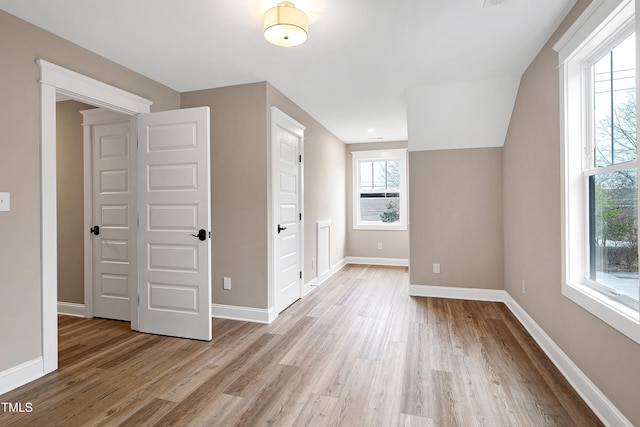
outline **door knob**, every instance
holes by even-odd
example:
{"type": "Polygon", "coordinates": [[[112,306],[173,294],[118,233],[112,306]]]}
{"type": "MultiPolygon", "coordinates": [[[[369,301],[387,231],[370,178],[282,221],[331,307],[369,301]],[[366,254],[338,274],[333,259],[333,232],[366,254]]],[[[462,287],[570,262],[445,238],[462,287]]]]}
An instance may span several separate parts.
{"type": "Polygon", "coordinates": [[[278,226],[278,234],[282,233],[280,232],[285,230],[288,228],[286,227],[282,227],[279,223],[278,226]]]}
{"type": "Polygon", "coordinates": [[[204,241],[207,239],[207,235],[206,230],[202,229],[201,228],[198,232],[198,234],[191,234],[191,236],[196,237],[200,240],[203,241],[204,241]]]}
{"type": "Polygon", "coordinates": [[[91,233],[97,236],[98,235],[100,234],[100,227],[96,225],[97,226],[93,226],[95,227],[90,228],[90,233],[91,233]]]}

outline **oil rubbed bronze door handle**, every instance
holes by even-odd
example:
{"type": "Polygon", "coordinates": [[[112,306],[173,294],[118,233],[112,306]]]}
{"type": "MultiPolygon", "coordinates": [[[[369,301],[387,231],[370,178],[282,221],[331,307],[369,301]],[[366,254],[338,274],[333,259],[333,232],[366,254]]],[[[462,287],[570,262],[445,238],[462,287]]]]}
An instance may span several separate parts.
{"type": "Polygon", "coordinates": [[[202,229],[201,228],[198,232],[198,234],[191,234],[191,236],[196,237],[200,240],[203,241],[204,241],[207,239],[207,235],[206,230],[202,229]]]}
{"type": "Polygon", "coordinates": [[[286,227],[282,227],[279,223],[278,226],[278,234],[282,233],[280,232],[285,230],[288,228],[286,227]]]}

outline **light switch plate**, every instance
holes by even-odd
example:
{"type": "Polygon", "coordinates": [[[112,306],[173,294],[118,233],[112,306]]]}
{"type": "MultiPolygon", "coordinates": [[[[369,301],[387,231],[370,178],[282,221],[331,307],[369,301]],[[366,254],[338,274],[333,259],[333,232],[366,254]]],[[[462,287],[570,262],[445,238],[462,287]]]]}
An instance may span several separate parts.
{"type": "Polygon", "coordinates": [[[10,193],[8,192],[0,192],[0,211],[10,211],[10,193]]]}

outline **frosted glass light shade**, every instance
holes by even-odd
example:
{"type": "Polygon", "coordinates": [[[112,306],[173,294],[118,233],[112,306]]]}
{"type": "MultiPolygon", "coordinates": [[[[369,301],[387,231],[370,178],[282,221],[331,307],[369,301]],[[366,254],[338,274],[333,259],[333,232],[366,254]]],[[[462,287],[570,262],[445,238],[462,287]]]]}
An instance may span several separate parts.
{"type": "Polygon", "coordinates": [[[277,6],[266,11],[264,17],[264,34],[266,39],[273,44],[281,46],[290,47],[300,45],[306,41],[308,32],[308,19],[306,14],[299,9],[297,9],[293,3],[287,1],[279,2],[277,6]]]}

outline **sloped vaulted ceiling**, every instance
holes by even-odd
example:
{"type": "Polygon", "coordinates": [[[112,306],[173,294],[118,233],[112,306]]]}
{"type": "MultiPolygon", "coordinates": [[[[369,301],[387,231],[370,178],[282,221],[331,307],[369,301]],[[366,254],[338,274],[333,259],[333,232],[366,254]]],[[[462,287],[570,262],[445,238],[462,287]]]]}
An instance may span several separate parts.
{"type": "Polygon", "coordinates": [[[346,143],[409,139],[410,149],[418,150],[502,145],[520,77],[576,0],[505,0],[501,6],[484,6],[497,0],[299,0],[294,3],[308,14],[310,25],[309,40],[295,49],[270,45],[262,36],[262,15],[278,0],[120,0],[98,1],[72,0],[0,0],[1,9],[147,76],[181,92],[267,80],[346,143]]]}

